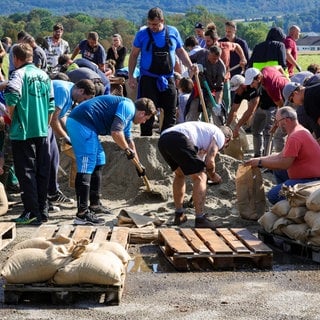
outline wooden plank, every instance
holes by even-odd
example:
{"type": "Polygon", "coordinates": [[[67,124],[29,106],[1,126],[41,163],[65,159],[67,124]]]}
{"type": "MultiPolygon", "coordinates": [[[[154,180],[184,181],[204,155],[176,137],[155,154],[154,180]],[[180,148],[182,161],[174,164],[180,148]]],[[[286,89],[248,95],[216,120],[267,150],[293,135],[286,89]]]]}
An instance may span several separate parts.
{"type": "Polygon", "coordinates": [[[195,229],[196,234],[198,234],[198,235],[210,250],[214,253],[218,255],[221,254],[233,254],[233,250],[212,230],[208,229],[195,229]]]}
{"type": "Polygon", "coordinates": [[[110,241],[118,242],[119,243],[125,248],[126,248],[128,244],[129,232],[129,228],[123,227],[114,227],[111,235],[110,241]]]}
{"type": "Polygon", "coordinates": [[[260,240],[251,233],[247,229],[243,228],[233,228],[231,229],[230,229],[239,239],[244,241],[247,247],[249,248],[256,253],[272,253],[272,250],[260,240]]]}
{"type": "Polygon", "coordinates": [[[56,225],[51,225],[47,224],[45,225],[41,225],[37,230],[35,234],[35,237],[43,237],[47,239],[50,238],[54,237],[55,233],[59,227],[56,225]]]}
{"type": "Polygon", "coordinates": [[[218,234],[223,237],[230,247],[239,254],[250,254],[251,251],[228,229],[226,228],[219,228],[216,230],[217,234],[218,234]]]}
{"type": "Polygon", "coordinates": [[[14,222],[1,222],[0,225],[0,250],[1,250],[14,240],[16,236],[16,226],[14,222]]]}
{"type": "Polygon", "coordinates": [[[182,254],[193,254],[194,252],[192,249],[185,241],[180,235],[178,231],[174,229],[161,229],[159,232],[163,238],[164,241],[166,246],[169,246],[171,250],[175,253],[182,254]]]}
{"type": "Polygon", "coordinates": [[[56,236],[60,235],[71,238],[72,236],[72,232],[73,232],[75,228],[74,225],[66,224],[65,225],[61,225],[58,230],[56,234],[56,236]]]}
{"type": "Polygon", "coordinates": [[[93,232],[95,231],[95,227],[91,226],[77,226],[75,229],[75,230],[72,237],[73,240],[78,241],[82,239],[86,238],[90,240],[92,239],[91,237],[93,232]]]}
{"type": "Polygon", "coordinates": [[[110,233],[110,227],[104,226],[99,226],[98,228],[97,226],[96,232],[95,234],[92,242],[104,242],[108,241],[109,231],[110,233]]]}
{"type": "Polygon", "coordinates": [[[207,253],[208,254],[211,252],[205,244],[201,240],[193,230],[189,229],[180,229],[181,233],[186,239],[190,247],[192,247],[195,252],[203,254],[207,253]]]}

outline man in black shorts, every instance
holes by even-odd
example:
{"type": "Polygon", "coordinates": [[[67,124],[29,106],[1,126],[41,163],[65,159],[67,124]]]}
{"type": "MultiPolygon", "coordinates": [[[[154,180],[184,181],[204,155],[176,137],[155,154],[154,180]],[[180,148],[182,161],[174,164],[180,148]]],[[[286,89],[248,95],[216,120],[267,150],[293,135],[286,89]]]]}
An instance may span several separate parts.
{"type": "Polygon", "coordinates": [[[196,121],[192,121],[179,124],[163,131],[159,139],[158,147],[163,157],[175,174],[173,185],[173,195],[175,207],[175,215],[174,224],[179,225],[188,220],[184,212],[183,204],[185,193],[185,177],[189,175],[193,183],[193,200],[196,214],[195,223],[195,228],[215,228],[213,222],[209,220],[204,212],[204,207],[206,194],[207,176],[214,183],[221,183],[222,179],[215,171],[215,158],[219,150],[226,146],[232,137],[232,130],[228,127],[218,127],[212,124],[196,121]]]}

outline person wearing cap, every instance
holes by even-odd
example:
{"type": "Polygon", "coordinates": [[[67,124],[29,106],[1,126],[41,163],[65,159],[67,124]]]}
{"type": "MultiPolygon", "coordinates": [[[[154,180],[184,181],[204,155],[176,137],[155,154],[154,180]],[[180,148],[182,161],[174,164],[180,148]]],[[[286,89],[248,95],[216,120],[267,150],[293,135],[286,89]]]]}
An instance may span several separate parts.
{"type": "Polygon", "coordinates": [[[45,37],[47,48],[44,49],[47,57],[48,71],[49,73],[54,72],[52,73],[59,71],[54,69],[58,66],[58,59],[60,55],[64,54],[68,54],[70,53],[70,49],[69,44],[66,40],[62,39],[63,31],[64,33],[64,28],[62,24],[58,23],[53,26],[53,32],[52,36],[49,36],[45,37]]]}
{"type": "Polygon", "coordinates": [[[278,126],[288,135],[284,148],[281,152],[267,156],[259,157],[250,159],[245,162],[245,165],[249,165],[253,167],[266,168],[273,170],[277,185],[271,188],[267,196],[271,204],[273,204],[285,199],[280,193],[283,183],[287,186],[292,186],[299,183],[305,183],[317,180],[320,180],[320,168],[319,164],[320,152],[320,146],[308,130],[301,125],[298,121],[296,112],[292,107],[284,106],[277,111],[275,120],[278,126]]]}
{"type": "Polygon", "coordinates": [[[205,28],[203,24],[199,22],[195,24],[195,32],[196,38],[200,47],[204,48],[206,47],[206,43],[204,34],[205,32],[205,28]]]}
{"type": "MultiPolygon", "coordinates": [[[[225,37],[219,39],[219,42],[229,42],[236,43],[240,45],[247,61],[249,60],[249,50],[247,42],[244,39],[240,38],[236,35],[237,27],[235,22],[233,21],[229,21],[225,22],[225,37]]],[[[231,77],[236,74],[240,74],[244,71],[243,70],[239,65],[239,67],[234,69],[233,68],[238,65],[240,64],[240,58],[239,56],[236,52],[232,51],[230,53],[230,69],[233,69],[233,70],[230,71],[231,77]]]]}
{"type": "Polygon", "coordinates": [[[303,86],[298,83],[289,82],[283,89],[283,95],[286,101],[285,102],[286,104],[290,103],[297,107],[299,106],[303,106],[306,113],[313,121],[316,125],[320,126],[320,108],[319,104],[320,98],[320,83],[307,87],[303,86]]]}
{"type": "Polygon", "coordinates": [[[226,124],[229,126],[233,124],[234,126],[233,130],[233,134],[234,138],[238,137],[239,135],[240,128],[244,125],[249,122],[250,119],[253,115],[258,105],[260,100],[259,91],[256,89],[244,84],[245,80],[244,76],[240,75],[234,75],[230,81],[230,89],[235,93],[233,102],[226,124]],[[248,105],[247,109],[236,124],[235,121],[237,116],[237,112],[239,108],[241,103],[244,99],[248,101],[248,105]]]}
{"type": "MultiPolygon", "coordinates": [[[[269,143],[270,135],[270,130],[276,130],[274,123],[275,112],[278,107],[282,107],[284,103],[282,95],[282,91],[285,85],[289,82],[288,78],[284,75],[282,68],[278,66],[264,67],[261,71],[256,68],[250,68],[245,71],[245,80],[244,84],[256,89],[260,90],[260,103],[254,115],[251,127],[253,136],[254,156],[258,156],[262,155],[262,135],[263,137],[263,153],[267,152],[267,147],[269,143]]],[[[279,153],[282,149],[284,144],[284,137],[280,130],[277,130],[274,137],[275,150],[279,153]]]]}

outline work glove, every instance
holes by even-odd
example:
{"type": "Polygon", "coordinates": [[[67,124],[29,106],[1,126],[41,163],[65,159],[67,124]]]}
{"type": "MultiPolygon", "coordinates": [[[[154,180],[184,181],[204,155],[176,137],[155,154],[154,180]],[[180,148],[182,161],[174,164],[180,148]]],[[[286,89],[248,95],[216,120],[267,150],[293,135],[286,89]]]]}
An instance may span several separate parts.
{"type": "Polygon", "coordinates": [[[302,71],[301,67],[298,65],[296,65],[296,69],[300,72],[302,71]]]}
{"type": "Polygon", "coordinates": [[[133,150],[129,148],[127,148],[126,150],[125,148],[125,153],[127,157],[128,160],[132,160],[135,156],[135,154],[133,150]]]}
{"type": "Polygon", "coordinates": [[[140,164],[141,170],[142,168],[141,173],[138,169],[137,167],[136,169],[137,173],[139,177],[144,177],[146,175],[145,168],[144,166],[140,164]]]}

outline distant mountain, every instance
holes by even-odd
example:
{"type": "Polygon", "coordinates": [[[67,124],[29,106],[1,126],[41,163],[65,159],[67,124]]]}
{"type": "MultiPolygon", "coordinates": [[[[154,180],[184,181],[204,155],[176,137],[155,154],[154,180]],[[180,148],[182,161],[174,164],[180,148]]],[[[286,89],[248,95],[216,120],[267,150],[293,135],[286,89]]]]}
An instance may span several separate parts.
{"type": "Polygon", "coordinates": [[[163,0],[159,1],[155,0],[145,0],[141,1],[135,0],[81,0],[53,0],[49,1],[29,0],[1,0],[1,15],[7,16],[16,13],[27,13],[34,9],[41,8],[51,11],[55,15],[65,15],[71,13],[82,12],[94,16],[116,18],[122,17],[135,22],[141,22],[145,17],[148,10],[153,7],[158,6],[164,10],[165,14],[180,13],[184,13],[192,8],[196,6],[201,6],[206,7],[209,12],[222,15],[230,19],[243,19],[276,16],[286,14],[290,14],[301,13],[313,10],[319,10],[319,0],[202,0],[197,0],[193,1],[189,0],[163,0]]]}

